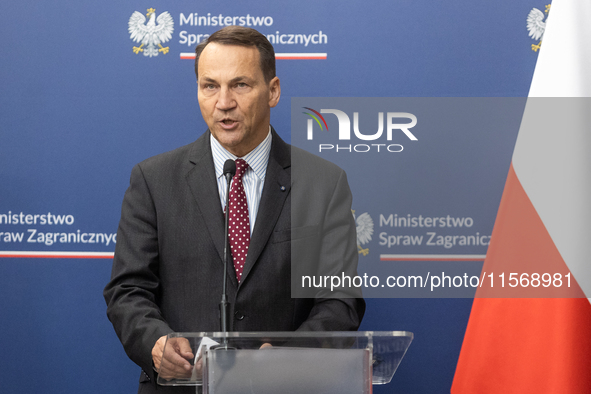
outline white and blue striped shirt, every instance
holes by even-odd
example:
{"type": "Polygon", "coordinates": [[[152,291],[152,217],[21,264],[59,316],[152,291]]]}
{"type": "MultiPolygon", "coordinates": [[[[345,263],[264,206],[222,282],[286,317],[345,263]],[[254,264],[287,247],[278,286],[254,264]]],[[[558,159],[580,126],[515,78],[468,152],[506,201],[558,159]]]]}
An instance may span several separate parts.
{"type": "MultiPolygon", "coordinates": [[[[257,147],[242,158],[248,163],[249,167],[242,178],[246,196],[249,211],[250,231],[252,236],[263,188],[272,140],[270,129],[268,135],[257,147]]],[[[223,175],[223,169],[225,161],[229,159],[236,160],[238,157],[229,152],[210,134],[211,147],[222,211],[225,207],[226,193],[226,181],[223,175]]]]}

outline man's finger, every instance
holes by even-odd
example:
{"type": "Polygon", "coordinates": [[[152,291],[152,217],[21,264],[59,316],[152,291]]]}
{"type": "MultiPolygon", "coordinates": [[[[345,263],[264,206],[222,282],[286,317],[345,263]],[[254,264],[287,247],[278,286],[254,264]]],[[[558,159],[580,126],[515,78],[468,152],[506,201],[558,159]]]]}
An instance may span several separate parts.
{"type": "Polygon", "coordinates": [[[164,354],[163,354],[159,371],[160,376],[166,379],[177,378],[187,378],[191,376],[192,364],[188,361],[193,359],[193,353],[189,341],[185,338],[170,338],[164,349],[164,354]]]}
{"type": "Polygon", "coordinates": [[[176,344],[177,352],[184,358],[189,359],[189,360],[194,358],[194,357],[191,346],[189,342],[186,338],[177,338],[176,344]]]}
{"type": "Polygon", "coordinates": [[[157,371],[160,369],[161,362],[164,348],[164,345],[166,341],[166,336],[161,336],[157,341],[154,346],[152,350],[152,357],[154,366],[157,371]]]}
{"type": "Polygon", "coordinates": [[[163,357],[161,367],[159,373],[162,377],[167,379],[176,378],[187,378],[191,376],[192,367],[190,363],[179,355],[175,353],[169,358],[167,354],[163,357]]]}
{"type": "Polygon", "coordinates": [[[174,378],[187,378],[191,376],[191,371],[193,367],[184,359],[184,364],[180,365],[170,361],[164,358],[160,368],[159,373],[162,377],[167,379],[174,378]]]}

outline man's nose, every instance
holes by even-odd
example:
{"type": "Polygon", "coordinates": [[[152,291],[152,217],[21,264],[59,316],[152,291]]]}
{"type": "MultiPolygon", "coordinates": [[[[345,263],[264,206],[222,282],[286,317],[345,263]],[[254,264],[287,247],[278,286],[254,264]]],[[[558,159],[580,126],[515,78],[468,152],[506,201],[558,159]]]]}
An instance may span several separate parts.
{"type": "Polygon", "coordinates": [[[230,89],[226,87],[222,87],[220,90],[219,96],[217,101],[216,108],[220,110],[225,111],[233,109],[236,105],[236,101],[234,97],[233,93],[230,89]]]}

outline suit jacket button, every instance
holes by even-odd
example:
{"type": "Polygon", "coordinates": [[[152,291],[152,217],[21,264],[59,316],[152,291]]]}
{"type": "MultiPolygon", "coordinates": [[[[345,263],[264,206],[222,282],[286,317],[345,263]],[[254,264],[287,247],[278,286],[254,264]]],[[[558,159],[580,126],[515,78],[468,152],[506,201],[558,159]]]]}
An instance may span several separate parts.
{"type": "Polygon", "coordinates": [[[243,315],[240,311],[236,311],[235,314],[235,319],[238,320],[243,320],[245,316],[246,315],[243,315]]]}

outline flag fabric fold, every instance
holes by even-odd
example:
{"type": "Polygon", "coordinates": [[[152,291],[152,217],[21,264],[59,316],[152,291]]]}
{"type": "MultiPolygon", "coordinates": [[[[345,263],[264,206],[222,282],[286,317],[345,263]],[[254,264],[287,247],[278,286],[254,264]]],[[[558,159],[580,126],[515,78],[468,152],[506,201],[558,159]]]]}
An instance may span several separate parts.
{"type": "Polygon", "coordinates": [[[495,285],[500,286],[498,274],[505,273],[505,287],[510,273],[528,273],[527,280],[506,291],[484,287],[477,290],[451,390],[452,393],[591,393],[591,233],[591,90],[591,23],[591,2],[578,0],[553,0],[528,99],[483,270],[487,274],[494,273],[495,285]],[[540,274],[535,287],[531,281],[533,272],[540,274]]]}

